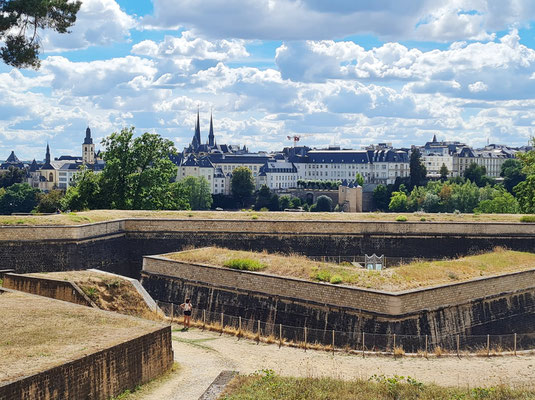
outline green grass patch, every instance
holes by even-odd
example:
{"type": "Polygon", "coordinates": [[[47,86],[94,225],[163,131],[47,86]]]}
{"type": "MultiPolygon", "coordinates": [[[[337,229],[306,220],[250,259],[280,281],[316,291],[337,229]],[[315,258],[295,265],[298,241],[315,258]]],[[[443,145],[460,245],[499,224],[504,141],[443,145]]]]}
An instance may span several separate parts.
{"type": "Polygon", "coordinates": [[[439,400],[443,399],[454,400],[477,400],[481,399],[492,400],[514,400],[535,399],[535,391],[529,390],[514,390],[504,386],[500,386],[484,388],[459,388],[443,387],[433,384],[425,384],[410,377],[397,376],[389,377],[373,375],[369,380],[346,381],[329,378],[304,378],[280,377],[271,370],[264,370],[248,376],[238,376],[231,382],[220,399],[225,400],[244,400],[248,399],[263,400],[281,399],[302,400],[324,400],[328,399],[347,400],[411,400],[415,399],[424,400],[439,400]]]}
{"type": "Polygon", "coordinates": [[[520,222],[529,223],[534,223],[535,221],[535,215],[524,215],[520,218],[520,222]]]}
{"type": "Polygon", "coordinates": [[[333,275],[330,279],[330,283],[333,284],[338,284],[343,282],[343,278],[339,275],[333,275]]]}
{"type": "Polygon", "coordinates": [[[402,215],[398,215],[395,220],[398,222],[404,222],[408,220],[406,216],[402,215]]]}
{"type": "Polygon", "coordinates": [[[266,268],[266,266],[262,263],[256,260],[247,258],[234,258],[236,259],[231,259],[225,262],[223,266],[228,268],[241,270],[252,271],[258,271],[266,268]]]}

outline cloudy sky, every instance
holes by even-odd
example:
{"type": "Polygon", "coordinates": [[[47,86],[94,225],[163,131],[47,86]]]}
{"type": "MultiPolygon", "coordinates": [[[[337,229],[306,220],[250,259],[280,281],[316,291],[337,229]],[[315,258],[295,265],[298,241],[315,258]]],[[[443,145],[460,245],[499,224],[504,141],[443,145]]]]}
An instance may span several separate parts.
{"type": "Polygon", "coordinates": [[[385,141],[398,146],[422,144],[436,134],[439,139],[464,141],[477,147],[491,142],[523,146],[535,132],[535,1],[531,0],[412,0],[408,2],[396,0],[84,0],[71,35],[42,34],[42,68],[38,71],[13,69],[0,63],[0,159],[5,159],[13,149],[21,159],[42,159],[47,141],[51,146],[53,156],[79,154],[86,126],[91,126],[96,141],[126,126],[135,126],[137,132],[156,132],[173,140],[180,150],[191,140],[197,107],[201,110],[201,134],[206,141],[209,115],[213,108],[216,139],[219,143],[246,144],[253,150],[276,150],[291,144],[286,136],[300,133],[302,144],[318,147],[333,144],[354,148],[385,141]]]}

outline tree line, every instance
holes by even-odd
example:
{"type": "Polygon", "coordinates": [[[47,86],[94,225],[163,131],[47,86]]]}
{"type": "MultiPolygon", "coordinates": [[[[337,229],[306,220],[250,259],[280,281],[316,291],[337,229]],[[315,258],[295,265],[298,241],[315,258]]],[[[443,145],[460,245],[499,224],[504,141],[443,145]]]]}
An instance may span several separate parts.
{"type": "Polygon", "coordinates": [[[402,212],[409,212],[422,211],[431,213],[444,212],[479,213],[535,213],[535,150],[517,154],[517,158],[506,160],[502,165],[501,172],[502,182],[498,182],[487,176],[485,167],[472,163],[466,169],[462,177],[448,178],[449,172],[444,164],[440,171],[440,179],[436,181],[426,179],[427,171],[421,160],[421,153],[417,150],[412,152],[410,162],[410,178],[399,179],[392,185],[379,185],[375,188],[373,196],[376,207],[381,211],[402,212]]]}

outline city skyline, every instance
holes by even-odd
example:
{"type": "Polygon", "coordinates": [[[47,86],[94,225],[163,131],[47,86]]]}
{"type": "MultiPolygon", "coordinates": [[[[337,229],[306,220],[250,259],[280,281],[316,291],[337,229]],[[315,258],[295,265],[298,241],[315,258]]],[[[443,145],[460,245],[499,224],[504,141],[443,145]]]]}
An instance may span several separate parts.
{"type": "Polygon", "coordinates": [[[39,71],[19,70],[0,64],[0,159],[6,159],[13,149],[20,159],[30,160],[43,153],[47,141],[55,155],[78,154],[81,135],[89,124],[97,146],[102,138],[126,126],[136,126],[136,133],[155,132],[174,141],[179,151],[190,142],[195,126],[197,106],[201,111],[201,134],[207,139],[210,113],[213,109],[215,134],[223,143],[245,145],[252,151],[274,151],[293,144],[286,136],[306,134],[300,143],[315,148],[333,144],[356,149],[372,143],[390,142],[396,147],[424,144],[436,134],[439,140],[459,140],[477,148],[489,142],[522,147],[535,132],[534,92],[535,86],[535,31],[531,26],[535,16],[535,5],[520,0],[499,6],[488,1],[415,1],[409,6],[392,1],[360,2],[273,1],[177,1],[162,0],[135,2],[104,0],[84,0],[71,35],[42,34],[42,66],[39,71]]]}

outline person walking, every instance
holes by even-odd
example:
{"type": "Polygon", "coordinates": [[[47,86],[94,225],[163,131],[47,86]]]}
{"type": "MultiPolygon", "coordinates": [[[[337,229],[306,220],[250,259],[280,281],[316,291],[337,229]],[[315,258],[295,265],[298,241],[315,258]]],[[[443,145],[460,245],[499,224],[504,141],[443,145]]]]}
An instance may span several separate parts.
{"type": "Polygon", "coordinates": [[[192,309],[193,307],[189,298],[187,298],[184,304],[183,302],[180,306],[184,313],[184,330],[188,330],[190,326],[190,322],[192,313],[192,309]]]}

